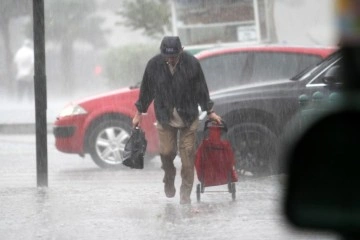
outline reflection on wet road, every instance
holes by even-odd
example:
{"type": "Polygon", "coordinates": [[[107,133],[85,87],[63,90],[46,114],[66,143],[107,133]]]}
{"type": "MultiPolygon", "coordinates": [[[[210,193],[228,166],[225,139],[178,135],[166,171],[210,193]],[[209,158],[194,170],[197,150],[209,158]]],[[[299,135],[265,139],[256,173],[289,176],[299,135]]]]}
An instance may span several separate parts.
{"type": "MultiPolygon", "coordinates": [[[[1,136],[0,141],[7,140],[0,148],[1,167],[0,172],[0,239],[142,239],[263,239],[335,239],[330,235],[322,235],[295,231],[286,224],[281,213],[281,194],[283,175],[253,180],[242,180],[237,183],[237,201],[231,201],[231,194],[225,191],[228,186],[209,187],[208,190],[219,190],[224,192],[206,192],[201,195],[201,202],[197,204],[195,191],[192,193],[192,205],[180,205],[178,191],[174,199],[167,199],[163,193],[162,176],[159,159],[155,158],[145,166],[145,170],[135,170],[124,168],[118,171],[101,170],[89,159],[60,153],[55,150],[51,136],[49,136],[49,188],[36,188],[35,151],[33,136],[15,136],[7,138],[1,136]]],[[[178,190],[180,185],[179,168],[175,184],[178,190]]]]}

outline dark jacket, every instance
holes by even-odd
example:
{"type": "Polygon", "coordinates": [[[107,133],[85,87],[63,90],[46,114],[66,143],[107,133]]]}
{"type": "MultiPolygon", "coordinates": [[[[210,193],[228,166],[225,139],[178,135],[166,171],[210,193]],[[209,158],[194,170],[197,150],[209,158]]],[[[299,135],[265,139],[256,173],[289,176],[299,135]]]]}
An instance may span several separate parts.
{"type": "Polygon", "coordinates": [[[193,56],[185,52],[183,52],[176,67],[174,75],[172,75],[167,64],[161,54],[157,55],[151,59],[149,61],[146,67],[141,85],[139,98],[135,105],[140,113],[145,113],[153,99],[157,121],[161,124],[168,124],[172,115],[174,106],[187,127],[197,118],[199,113],[198,104],[204,112],[212,109],[213,103],[209,97],[209,92],[201,66],[198,60],[193,56]]]}

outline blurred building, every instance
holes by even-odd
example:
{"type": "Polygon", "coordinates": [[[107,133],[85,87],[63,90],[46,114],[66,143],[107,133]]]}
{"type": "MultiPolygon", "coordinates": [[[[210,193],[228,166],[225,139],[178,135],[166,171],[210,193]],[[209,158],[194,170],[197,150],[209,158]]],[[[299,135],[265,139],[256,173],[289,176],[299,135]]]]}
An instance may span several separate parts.
{"type": "Polygon", "coordinates": [[[310,0],[227,0],[220,1],[214,0],[171,0],[172,4],[173,25],[174,35],[179,35],[185,45],[211,44],[220,43],[236,43],[240,42],[247,43],[251,42],[262,43],[283,43],[307,45],[331,45],[335,42],[334,38],[335,32],[334,0],[320,0],[316,1],[310,0]]]}
{"type": "Polygon", "coordinates": [[[268,38],[266,23],[265,18],[267,15],[265,0],[225,0],[221,1],[211,0],[172,0],[172,6],[173,24],[174,34],[178,34],[185,45],[211,44],[218,43],[251,42],[259,42],[268,38]]]}
{"type": "Polygon", "coordinates": [[[337,36],[337,27],[335,9],[335,0],[288,0],[275,0],[274,11],[274,23],[275,23],[278,42],[283,43],[305,45],[336,45],[338,41],[337,36]]]}

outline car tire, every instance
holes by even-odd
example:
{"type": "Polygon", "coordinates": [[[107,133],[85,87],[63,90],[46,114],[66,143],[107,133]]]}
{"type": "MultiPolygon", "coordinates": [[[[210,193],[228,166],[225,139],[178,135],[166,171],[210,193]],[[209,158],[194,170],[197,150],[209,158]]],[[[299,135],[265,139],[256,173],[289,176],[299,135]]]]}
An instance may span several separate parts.
{"type": "Polygon", "coordinates": [[[257,123],[243,123],[241,124],[237,124],[229,128],[228,137],[231,143],[234,152],[236,169],[240,175],[255,177],[262,176],[268,176],[277,173],[278,169],[277,159],[278,147],[278,139],[275,133],[265,126],[257,123]]]}
{"type": "Polygon", "coordinates": [[[89,135],[89,152],[91,156],[93,161],[101,168],[114,169],[119,168],[122,164],[122,156],[124,149],[125,145],[129,138],[132,130],[130,119],[119,119],[115,118],[113,119],[107,119],[100,122],[95,125],[89,135]]]}

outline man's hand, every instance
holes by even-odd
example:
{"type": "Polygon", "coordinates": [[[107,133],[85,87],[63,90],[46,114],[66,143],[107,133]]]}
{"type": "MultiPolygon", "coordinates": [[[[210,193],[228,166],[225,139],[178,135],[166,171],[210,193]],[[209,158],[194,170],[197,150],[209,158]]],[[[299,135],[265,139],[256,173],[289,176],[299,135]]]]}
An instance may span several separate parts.
{"type": "Polygon", "coordinates": [[[137,112],[136,112],[135,116],[134,116],[132,121],[133,127],[134,128],[141,125],[142,116],[141,113],[137,112]]]}
{"type": "Polygon", "coordinates": [[[208,116],[209,119],[214,121],[218,123],[219,124],[221,124],[221,117],[216,114],[215,112],[211,112],[208,116]]]}

